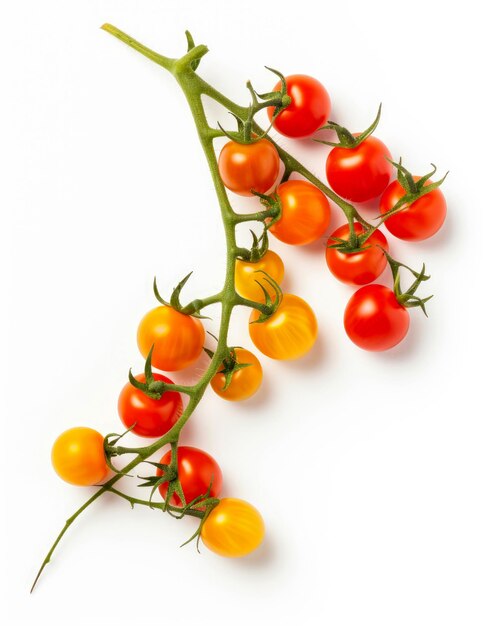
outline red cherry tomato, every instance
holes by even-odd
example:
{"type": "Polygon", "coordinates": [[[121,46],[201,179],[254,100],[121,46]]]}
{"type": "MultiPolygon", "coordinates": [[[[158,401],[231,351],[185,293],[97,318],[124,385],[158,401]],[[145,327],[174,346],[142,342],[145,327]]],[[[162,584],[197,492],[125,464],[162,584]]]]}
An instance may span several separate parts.
{"type": "Polygon", "coordinates": [[[249,144],[243,144],[231,141],[225,144],[220,153],[218,161],[219,172],[224,185],[230,190],[240,195],[247,196],[253,196],[252,189],[260,193],[266,193],[275,185],[280,169],[280,160],[275,146],[266,139],[261,139],[249,144]]]}
{"type": "MultiPolygon", "coordinates": [[[[335,248],[326,247],[326,260],[331,273],[342,282],[353,285],[363,285],[373,282],[383,271],[387,263],[386,257],[378,245],[388,251],[388,244],[385,235],[376,229],[373,234],[364,242],[363,247],[369,246],[362,251],[354,253],[347,253],[335,248]]],[[[327,243],[330,245],[336,242],[334,238],[348,240],[350,235],[349,225],[345,224],[333,232],[327,243]]],[[[364,230],[360,223],[354,222],[354,229],[356,234],[361,234],[364,230]]]]}
{"type": "MultiPolygon", "coordinates": [[[[296,138],[306,137],[311,135],[326,123],[330,114],[331,106],[330,97],[323,85],[316,79],[306,75],[299,74],[286,77],[287,93],[292,99],[291,103],[275,118],[273,125],[276,130],[287,137],[296,138]]],[[[271,122],[275,107],[268,107],[268,114],[271,122]]],[[[282,88],[280,82],[274,87],[274,91],[278,91],[282,88]]]]}
{"type": "MultiPolygon", "coordinates": [[[[134,387],[131,383],[127,383],[121,391],[118,402],[118,411],[123,424],[128,428],[133,426],[132,433],[145,437],[160,437],[169,431],[173,425],[177,422],[182,411],[182,400],[179,393],[172,391],[164,392],[159,400],[149,398],[145,393],[134,387]]],[[[155,373],[153,378],[157,381],[162,381],[169,384],[173,384],[172,380],[162,375],[155,373]]],[[[139,382],[145,382],[145,374],[140,374],[135,377],[139,382]]]]}
{"type": "MultiPolygon", "coordinates": [[[[435,234],[441,227],[445,220],[447,211],[446,201],[441,190],[437,188],[414,201],[407,207],[396,213],[387,219],[384,224],[393,235],[401,239],[409,241],[420,241],[428,238],[435,234]]],[[[380,213],[384,214],[391,210],[406,192],[396,179],[388,186],[380,200],[380,213]]],[[[413,178],[418,181],[418,176],[413,178]]],[[[425,184],[431,184],[430,180],[425,184]]]]}
{"type": "MultiPolygon", "coordinates": [[[[218,497],[222,489],[222,473],[220,468],[216,461],[207,453],[195,447],[178,446],[178,475],[187,504],[199,496],[205,496],[211,484],[210,497],[218,497]]],[[[160,460],[160,464],[170,464],[171,460],[171,451],[168,451],[160,460]]],[[[180,499],[174,492],[171,498],[171,503],[176,506],[183,506],[180,499]]],[[[159,490],[163,498],[166,498],[168,485],[165,483],[159,486],[159,490]]],[[[157,476],[162,476],[162,471],[157,468],[157,476]]]]}
{"type": "Polygon", "coordinates": [[[392,158],[387,146],[374,136],[369,136],[355,148],[334,147],[328,155],[326,163],[326,175],[331,188],[341,197],[353,202],[364,202],[379,197],[388,185],[392,174],[392,164],[387,160],[392,158]]]}
{"type": "Polygon", "coordinates": [[[280,199],[282,208],[281,218],[270,227],[270,232],[282,242],[293,245],[304,245],[314,242],[324,234],[330,222],[331,208],[328,199],[317,187],[308,181],[300,180],[290,180],[279,185],[276,191],[280,199]]]}
{"type": "Polygon", "coordinates": [[[344,322],[345,329],[350,339],[359,347],[371,351],[381,351],[389,349],[401,342],[407,333],[409,326],[409,315],[407,309],[398,302],[393,291],[387,287],[379,284],[364,286],[356,291],[349,301],[345,309],[344,322]]]}

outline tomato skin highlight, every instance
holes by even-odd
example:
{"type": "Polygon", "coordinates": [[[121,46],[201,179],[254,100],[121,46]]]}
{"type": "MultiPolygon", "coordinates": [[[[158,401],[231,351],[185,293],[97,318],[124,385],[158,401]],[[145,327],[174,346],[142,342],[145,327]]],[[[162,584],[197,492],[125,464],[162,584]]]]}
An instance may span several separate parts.
{"type": "Polygon", "coordinates": [[[358,347],[370,351],[382,351],[390,349],[402,341],[408,332],[410,320],[408,310],[398,302],[393,291],[387,287],[379,284],[363,286],[353,294],[346,307],[344,317],[344,324],[347,335],[358,347]]]}
{"type": "MultiPolygon", "coordinates": [[[[222,489],[223,479],[221,469],[213,457],[203,450],[194,447],[186,446],[178,446],[178,474],[187,504],[198,497],[206,494],[212,481],[210,492],[210,497],[219,497],[222,489]]],[[[170,464],[172,455],[170,449],[160,460],[160,464],[170,464]]],[[[170,500],[174,506],[184,506],[177,494],[173,493],[170,500]]],[[[161,495],[165,500],[167,494],[168,484],[163,482],[158,488],[161,495]]],[[[156,476],[162,476],[162,471],[157,468],[156,476]]]]}
{"type": "MultiPolygon", "coordinates": [[[[160,437],[169,431],[178,420],[181,414],[183,406],[181,395],[174,391],[165,391],[159,400],[151,398],[128,382],[123,388],[118,399],[118,413],[123,424],[128,428],[132,427],[132,433],[144,437],[160,437]]],[[[153,379],[169,384],[173,384],[172,380],[156,372],[153,379]]],[[[140,374],[134,377],[141,382],[145,382],[145,374],[140,374]]]]}
{"type": "MultiPolygon", "coordinates": [[[[388,251],[388,242],[382,231],[376,230],[364,243],[363,246],[372,246],[367,249],[356,253],[346,253],[335,248],[326,247],[326,262],[332,274],[339,280],[347,284],[359,286],[373,282],[384,270],[388,261],[379,246],[388,251]]],[[[331,237],[341,239],[348,240],[350,236],[349,224],[345,224],[333,232],[331,237]]],[[[354,229],[356,234],[360,234],[365,231],[360,223],[354,222],[354,229]]],[[[337,242],[330,238],[326,244],[330,245],[337,242]]]]}
{"type": "MultiPolygon", "coordinates": [[[[445,220],[447,212],[446,201],[441,189],[437,188],[413,202],[407,207],[389,217],[384,223],[388,230],[397,238],[408,241],[421,241],[433,236],[441,227],[445,220]]],[[[388,187],[383,194],[380,201],[380,213],[384,214],[391,210],[395,205],[406,193],[404,189],[396,179],[388,187]]],[[[418,176],[413,178],[418,181],[418,176]]],[[[431,184],[430,180],[425,184],[431,184]]]]}
{"type": "Polygon", "coordinates": [[[270,232],[282,242],[293,245],[304,245],[314,242],[322,236],[328,227],[331,215],[330,203],[324,194],[315,186],[308,181],[298,180],[290,180],[279,185],[276,192],[280,198],[282,209],[281,218],[270,227],[270,232]]]}
{"type": "Polygon", "coordinates": [[[255,309],[251,312],[249,328],[250,337],[257,348],[268,357],[279,360],[293,360],[301,357],[311,350],[317,338],[317,322],[315,314],[309,305],[301,298],[292,294],[284,294],[282,301],[274,314],[263,322],[254,324],[261,314],[255,309]]]}
{"type": "MultiPolygon", "coordinates": [[[[301,74],[286,76],[287,94],[291,97],[292,101],[276,118],[273,123],[273,127],[283,135],[293,138],[301,138],[310,136],[326,123],[329,117],[331,109],[331,101],[328,93],[323,85],[315,78],[301,74]]],[[[268,107],[267,111],[271,122],[273,118],[274,107],[268,107]]],[[[282,83],[278,82],[272,91],[279,91],[282,83]]]]}
{"type": "Polygon", "coordinates": [[[201,532],[201,539],[208,549],[221,556],[235,558],[246,556],[259,547],[263,540],[265,532],[265,528],[263,520],[258,510],[246,501],[234,498],[223,498],[217,506],[213,508],[203,525],[201,532]]]}
{"type": "Polygon", "coordinates": [[[390,152],[383,142],[373,136],[369,136],[354,148],[335,147],[329,152],[326,163],[326,173],[328,181],[333,191],[343,198],[353,202],[365,202],[379,197],[389,184],[392,173],[392,164],[387,160],[392,158],[390,152]]]}
{"type": "Polygon", "coordinates": [[[71,484],[79,486],[89,486],[99,483],[105,479],[109,472],[104,451],[104,438],[98,431],[87,427],[76,427],[65,431],[56,439],[52,447],[51,458],[53,467],[60,478],[71,484]]]}
{"type": "Polygon", "coordinates": [[[202,324],[198,318],[182,314],[171,307],[163,305],[155,308],[148,312],[141,321],[137,333],[137,343],[142,356],[146,359],[153,345],[152,365],[158,369],[166,371],[176,371],[186,368],[200,357],[205,339],[205,332],[202,324]]]}
{"type": "Polygon", "coordinates": [[[232,401],[239,401],[244,400],[254,395],[261,385],[263,374],[261,363],[253,353],[243,348],[235,348],[236,359],[239,364],[244,363],[249,363],[248,367],[242,368],[234,372],[229,386],[225,389],[223,388],[225,383],[226,378],[223,373],[217,372],[211,380],[211,385],[213,389],[218,395],[224,399],[232,401]]]}
{"type": "Polygon", "coordinates": [[[252,189],[261,193],[266,193],[275,185],[280,169],[280,158],[274,145],[266,139],[262,138],[250,144],[243,144],[231,141],[225,144],[220,153],[218,161],[219,172],[224,185],[230,190],[241,196],[253,196],[252,189]]]}
{"type": "Polygon", "coordinates": [[[281,283],[284,277],[284,265],[282,260],[278,254],[271,250],[267,250],[263,257],[258,262],[252,262],[244,261],[240,259],[236,260],[235,273],[235,280],[236,290],[239,295],[245,298],[258,302],[264,302],[265,298],[263,291],[257,282],[259,282],[263,285],[273,299],[275,293],[273,288],[267,283],[265,274],[260,272],[265,272],[279,284],[281,283]]]}

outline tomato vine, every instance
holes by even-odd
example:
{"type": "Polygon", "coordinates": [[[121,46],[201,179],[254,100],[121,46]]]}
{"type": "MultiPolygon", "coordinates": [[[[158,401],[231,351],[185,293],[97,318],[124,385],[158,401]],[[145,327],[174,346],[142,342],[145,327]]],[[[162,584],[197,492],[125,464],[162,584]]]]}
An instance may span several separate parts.
{"type": "MultiPolygon", "coordinates": [[[[200,519],[200,525],[194,536],[198,537],[205,521],[220,501],[209,492],[179,508],[171,504],[171,498],[174,493],[184,502],[183,490],[178,475],[178,443],[181,430],[195,410],[211,380],[226,362],[235,369],[237,362],[230,365],[231,349],[228,344],[228,333],[231,316],[235,307],[246,306],[253,310],[254,322],[268,320],[282,304],[282,293],[276,282],[266,275],[263,279],[268,290],[260,283],[265,297],[263,302],[250,299],[239,294],[236,287],[236,265],[238,261],[258,261],[268,250],[268,229],[281,215],[281,207],[275,198],[258,195],[264,206],[262,210],[248,214],[238,214],[233,210],[224,185],[214,147],[214,140],[225,137],[249,145],[265,140],[273,145],[285,168],[282,180],[284,184],[294,172],[299,174],[341,208],[347,219],[351,240],[362,246],[388,216],[381,216],[380,222],[375,226],[366,221],[352,204],[340,197],[289,153],[275,142],[255,121],[255,114],[268,107],[274,111],[271,116],[273,120],[290,102],[283,77],[278,71],[272,70],[280,79],[280,90],[259,96],[247,82],[252,101],[249,106],[238,105],[210,85],[195,72],[208,49],[203,45],[195,45],[191,36],[187,32],[188,50],[181,58],[172,58],[158,54],[110,24],[104,24],[101,28],[171,73],[186,97],[211,174],[221,213],[225,236],[226,251],[226,268],[223,286],[218,293],[180,305],[180,294],[189,276],[181,281],[170,298],[172,308],[185,315],[199,317],[207,306],[217,303],[221,304],[220,325],[216,345],[205,373],[194,385],[178,385],[152,377],[151,361],[152,349],[147,359],[145,380],[130,375],[130,382],[138,389],[152,398],[159,398],[166,392],[171,391],[187,394],[189,402],[177,420],[165,434],[149,445],[138,447],[119,446],[122,435],[110,434],[105,439],[105,448],[109,466],[114,469],[111,458],[129,454],[135,456],[102,485],[66,522],[42,563],[31,590],[33,589],[63,536],[81,513],[103,494],[110,493],[126,500],[133,506],[137,504],[163,510],[175,516],[189,515],[200,519]],[[169,443],[171,447],[171,459],[169,465],[157,465],[163,477],[148,477],[145,486],[152,486],[152,494],[165,478],[167,482],[167,494],[163,503],[135,498],[115,488],[115,483],[169,443]],[[238,132],[211,127],[208,123],[202,100],[203,96],[208,96],[231,112],[238,122],[238,132]],[[264,233],[259,240],[254,233],[252,250],[238,246],[236,239],[236,225],[257,222],[264,225],[264,233]],[[355,223],[364,230],[363,236],[357,238],[355,223]]],[[[407,299],[414,306],[426,302],[416,298],[412,290],[404,294],[399,293],[400,299],[407,299]]],[[[408,194],[426,193],[423,183],[419,185],[407,182],[408,194]]],[[[406,267],[391,259],[396,282],[399,286],[399,267],[406,267]]],[[[302,312],[309,318],[311,342],[316,331],[316,323],[311,320],[309,311],[302,312]]],[[[400,166],[400,178],[406,182],[410,174],[400,166]]],[[[285,303],[290,302],[289,306],[298,306],[297,301],[289,302],[297,296],[286,296],[285,303]]],[[[164,305],[168,305],[162,298],[154,284],[155,296],[164,305]]],[[[427,278],[423,273],[414,275],[417,283],[427,278]]],[[[236,500],[233,505],[240,508],[246,503],[236,500]]]]}

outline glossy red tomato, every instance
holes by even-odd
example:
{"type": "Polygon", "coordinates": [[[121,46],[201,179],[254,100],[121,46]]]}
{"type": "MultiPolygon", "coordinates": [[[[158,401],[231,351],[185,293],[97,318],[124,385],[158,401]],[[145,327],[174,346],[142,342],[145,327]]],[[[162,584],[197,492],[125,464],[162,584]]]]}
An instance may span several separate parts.
{"type": "MultiPolygon", "coordinates": [[[[277,116],[273,123],[274,128],[283,135],[294,138],[306,137],[311,135],[326,123],[330,114],[331,104],[329,94],[319,81],[307,75],[298,74],[286,77],[287,93],[292,99],[291,103],[277,116]]],[[[271,122],[274,112],[274,107],[268,107],[268,114],[271,122]]],[[[281,82],[274,87],[274,91],[281,91],[281,82]]]]}
{"type": "MultiPolygon", "coordinates": [[[[173,425],[177,422],[182,411],[182,399],[179,393],[172,391],[164,392],[159,400],[150,398],[142,391],[134,387],[131,383],[127,383],[121,391],[118,402],[118,411],[123,424],[128,428],[133,427],[132,432],[143,437],[160,437],[169,431],[173,425]]],[[[173,384],[172,380],[162,375],[155,373],[153,378],[157,381],[162,381],[169,384],[173,384]]],[[[139,382],[145,382],[145,374],[140,374],[135,377],[139,382]]]]}
{"type": "Polygon", "coordinates": [[[231,141],[225,144],[220,153],[218,161],[219,172],[224,185],[230,190],[240,195],[247,196],[253,196],[252,189],[260,193],[266,193],[275,185],[280,169],[280,160],[275,146],[266,139],[261,139],[249,144],[243,144],[231,141]]]}
{"type": "MultiPolygon", "coordinates": [[[[398,238],[409,241],[418,241],[426,239],[435,234],[441,227],[445,220],[447,211],[446,201],[442,192],[437,188],[414,201],[409,206],[394,214],[384,222],[389,231],[398,238]]],[[[388,186],[380,200],[380,213],[384,214],[391,210],[406,192],[396,179],[388,186]]],[[[431,184],[430,180],[425,184],[431,184]]],[[[414,177],[416,181],[419,177],[414,177]]]]}
{"type": "Polygon", "coordinates": [[[389,184],[392,172],[392,164],[387,160],[392,158],[387,146],[374,136],[369,136],[355,148],[334,147],[328,155],[326,165],[326,175],[331,188],[341,197],[353,202],[365,202],[379,197],[389,184]]]}
{"type": "MultiPolygon", "coordinates": [[[[220,468],[216,461],[207,453],[195,447],[178,446],[178,474],[187,504],[198,497],[206,494],[211,484],[210,497],[218,497],[222,489],[222,473],[220,468]]],[[[171,461],[171,451],[168,451],[160,460],[160,464],[169,464],[171,461]]],[[[171,497],[171,503],[176,506],[183,506],[178,496],[174,493],[171,497]]],[[[159,486],[159,491],[165,500],[167,493],[167,482],[159,486]]],[[[156,476],[162,476],[162,471],[158,468],[156,476]]]]}
{"type": "MultiPolygon", "coordinates": [[[[347,253],[335,248],[326,247],[326,260],[331,273],[342,282],[353,285],[363,285],[373,282],[383,271],[387,263],[387,259],[380,247],[388,251],[388,244],[385,235],[376,229],[373,234],[364,242],[363,247],[369,246],[362,251],[354,253],[347,253]]],[[[328,246],[336,242],[334,238],[348,240],[350,235],[349,225],[345,224],[332,233],[332,237],[328,241],[328,246]]],[[[356,222],[354,228],[356,234],[361,234],[364,230],[361,224],[356,222]]]]}
{"type": "Polygon", "coordinates": [[[270,227],[270,232],[282,242],[293,245],[304,245],[314,242],[324,234],[330,222],[331,208],[327,197],[312,183],[302,180],[290,180],[279,185],[276,192],[280,199],[282,209],[281,218],[270,227]]]}
{"type": "Polygon", "coordinates": [[[359,347],[371,351],[383,351],[393,347],[403,340],[407,333],[409,326],[409,312],[397,300],[393,291],[387,287],[379,284],[365,286],[356,291],[349,301],[345,309],[344,322],[345,329],[350,339],[359,347]]]}

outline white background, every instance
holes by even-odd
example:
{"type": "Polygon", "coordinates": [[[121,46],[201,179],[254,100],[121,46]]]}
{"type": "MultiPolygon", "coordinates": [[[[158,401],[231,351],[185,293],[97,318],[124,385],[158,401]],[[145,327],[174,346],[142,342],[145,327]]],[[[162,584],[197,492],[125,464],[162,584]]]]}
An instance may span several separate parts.
{"type": "MultiPolygon", "coordinates": [[[[0,180],[2,299],[2,383],[4,547],[2,609],[9,624],[112,624],[157,623],[252,624],[328,623],[334,626],[491,625],[492,549],[490,371],[490,96],[486,93],[491,49],[484,3],[357,1],[333,3],[295,2],[219,2],[18,0],[1,4],[0,180]],[[88,424],[104,433],[121,429],[115,403],[129,367],[142,368],[134,337],[139,318],[154,305],[151,286],[156,274],[163,294],[193,268],[187,299],[206,295],[222,284],[224,247],[218,207],[192,121],[178,87],[163,70],[98,29],[108,20],[160,52],[175,57],[184,52],[186,27],[212,50],[199,67],[203,77],[236,100],[246,101],[246,79],[265,92],[274,82],[263,66],[314,75],[325,84],[333,100],[332,117],[356,131],[366,127],[383,100],[383,116],[377,135],[418,174],[428,171],[430,161],[451,172],[444,189],[449,205],[449,217],[438,237],[416,245],[392,241],[394,255],[417,267],[424,259],[432,276],[423,291],[434,293],[427,320],[418,310],[411,311],[411,331],[403,345],[383,355],[361,352],[344,335],[341,315],[352,289],[335,282],[325,267],[322,241],[303,250],[272,242],[284,259],[287,271],[286,288],[310,301],[320,322],[320,342],[312,354],[297,363],[276,363],[264,358],[265,384],[256,398],[238,407],[207,393],[183,435],[183,441],[207,449],[219,461],[225,476],[224,494],[251,500],[263,513],[268,531],[264,546],[253,557],[237,562],[177,546],[193,532],[193,521],[179,522],[109,497],[100,500],[80,518],[63,540],[32,597],[27,593],[40,562],[67,517],[87,498],[87,491],[61,483],[50,466],[50,447],[57,434],[72,425],[88,424]]],[[[323,176],[326,147],[279,139],[323,176]]],[[[232,342],[250,347],[246,312],[238,312],[231,333],[232,342]]],[[[217,107],[210,107],[211,120],[226,119],[217,107]]],[[[256,207],[253,200],[235,203],[242,209],[256,207]]],[[[338,210],[332,225],[342,223],[338,210]]]]}

